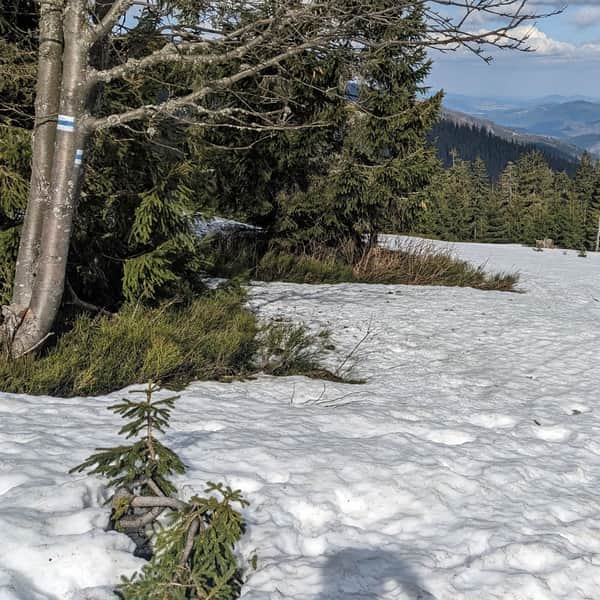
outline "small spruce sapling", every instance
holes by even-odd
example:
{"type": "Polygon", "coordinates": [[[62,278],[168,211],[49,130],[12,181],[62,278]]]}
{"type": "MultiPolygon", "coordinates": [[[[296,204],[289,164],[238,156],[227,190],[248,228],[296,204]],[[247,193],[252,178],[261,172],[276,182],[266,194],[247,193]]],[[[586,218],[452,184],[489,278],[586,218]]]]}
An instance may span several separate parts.
{"type": "Polygon", "coordinates": [[[156,432],[163,433],[168,428],[170,415],[178,396],[154,401],[153,396],[161,387],[150,382],[145,390],[136,390],[131,393],[145,393],[145,399],[140,401],[126,399],[108,408],[128,421],[119,432],[128,439],[140,436],[133,444],[99,450],[70,472],[87,471],[107,477],[113,490],[111,520],[117,530],[128,532],[142,532],[147,541],[153,537],[153,552],[150,560],[141,571],[130,578],[123,577],[118,594],[125,600],[179,600],[194,599],[231,600],[238,597],[242,587],[242,575],[233,548],[244,532],[242,517],[232,506],[236,503],[242,507],[247,505],[239,490],[210,482],[205,492],[212,494],[205,498],[194,496],[186,503],[173,496],[176,490],[170,479],[173,475],[183,473],[185,468],[178,455],[156,439],[156,432]],[[159,527],[159,532],[154,537],[154,525],[161,525],[157,520],[165,510],[171,511],[168,527],[159,527]]]}
{"type": "Polygon", "coordinates": [[[146,396],[145,400],[137,401],[126,399],[107,408],[128,421],[118,432],[129,439],[140,435],[139,440],[130,445],[118,446],[114,448],[101,448],[73,470],[78,472],[89,470],[90,474],[101,474],[109,479],[108,485],[118,491],[122,489],[139,489],[142,495],[155,494],[167,496],[175,492],[175,488],[169,479],[175,473],[180,474],[184,473],[185,467],[177,455],[158,441],[155,436],[156,432],[163,433],[168,426],[169,417],[178,395],[160,400],[153,400],[153,394],[161,388],[150,382],[145,390],[134,390],[130,393],[142,393],[146,396]],[[153,483],[158,488],[153,490],[153,483]]]}

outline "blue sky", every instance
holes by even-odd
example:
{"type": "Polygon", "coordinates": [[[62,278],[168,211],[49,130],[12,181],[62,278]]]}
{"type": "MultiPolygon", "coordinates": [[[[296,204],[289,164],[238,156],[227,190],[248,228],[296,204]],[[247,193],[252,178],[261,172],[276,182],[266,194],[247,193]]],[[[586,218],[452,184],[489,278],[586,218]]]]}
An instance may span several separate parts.
{"type": "Polygon", "coordinates": [[[528,26],[531,31],[530,44],[537,52],[528,54],[512,51],[496,52],[494,61],[488,66],[481,60],[462,52],[443,54],[433,51],[429,56],[435,61],[428,84],[435,90],[442,88],[449,92],[480,96],[536,97],[552,94],[571,95],[585,95],[600,98],[600,0],[529,0],[530,6],[538,12],[547,12],[569,3],[563,14],[540,20],[528,26]]]}

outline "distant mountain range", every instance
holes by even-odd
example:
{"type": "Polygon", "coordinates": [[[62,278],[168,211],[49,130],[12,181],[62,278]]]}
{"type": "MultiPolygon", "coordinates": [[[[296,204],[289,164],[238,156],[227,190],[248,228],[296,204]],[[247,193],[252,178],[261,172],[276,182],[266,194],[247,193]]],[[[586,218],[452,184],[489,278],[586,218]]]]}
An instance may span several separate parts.
{"type": "Polygon", "coordinates": [[[510,135],[516,140],[521,136],[528,142],[549,144],[563,152],[573,154],[573,147],[582,150],[586,149],[600,157],[600,99],[583,96],[550,96],[534,99],[502,98],[475,98],[463,95],[447,93],[444,100],[444,105],[451,115],[456,112],[464,114],[460,117],[449,117],[465,119],[465,116],[484,124],[486,128],[493,128],[499,136],[505,139],[510,135]]]}
{"type": "Polygon", "coordinates": [[[442,112],[442,120],[459,125],[480,129],[503,140],[522,145],[534,146],[540,150],[553,154],[571,162],[578,162],[583,150],[579,147],[567,141],[547,135],[538,135],[515,130],[498,124],[492,121],[443,107],[442,112]]]}
{"type": "MultiPolygon", "coordinates": [[[[496,181],[508,162],[513,162],[526,153],[538,150],[544,154],[549,165],[556,171],[566,171],[570,176],[576,172],[582,153],[587,149],[600,158],[600,100],[581,96],[568,97],[556,95],[536,99],[504,98],[478,98],[458,94],[446,93],[440,121],[433,128],[429,136],[430,142],[436,147],[438,156],[446,166],[452,164],[453,149],[461,159],[472,161],[479,157],[485,162],[491,178],[496,181]]],[[[350,100],[356,100],[359,94],[359,84],[353,81],[348,84],[347,93],[350,100]]]]}
{"type": "Polygon", "coordinates": [[[548,95],[540,97],[529,98],[507,97],[483,97],[445,92],[444,98],[444,102],[449,108],[477,115],[482,116],[488,111],[493,110],[530,108],[547,104],[559,104],[579,101],[583,101],[595,103],[600,103],[600,98],[581,95],[563,96],[565,95],[548,95]]]}
{"type": "Polygon", "coordinates": [[[536,136],[526,136],[512,132],[487,121],[483,121],[455,111],[444,110],[443,118],[435,124],[428,138],[436,149],[439,159],[447,166],[453,165],[455,155],[462,160],[472,161],[481,158],[486,165],[488,173],[493,181],[497,181],[509,162],[515,162],[525,154],[536,151],[542,152],[549,166],[556,172],[564,171],[571,176],[575,174],[579,161],[577,155],[582,151],[567,146],[568,152],[556,147],[543,138],[541,143],[536,136]]]}

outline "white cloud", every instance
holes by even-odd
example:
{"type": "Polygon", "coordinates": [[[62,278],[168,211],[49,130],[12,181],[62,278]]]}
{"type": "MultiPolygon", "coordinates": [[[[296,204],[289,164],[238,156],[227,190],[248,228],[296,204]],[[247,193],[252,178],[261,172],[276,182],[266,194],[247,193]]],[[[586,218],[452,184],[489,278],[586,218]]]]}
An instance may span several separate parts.
{"type": "MultiPolygon", "coordinates": [[[[524,45],[529,47],[534,52],[529,55],[536,57],[543,57],[547,59],[577,60],[580,59],[600,59],[600,43],[587,43],[579,45],[569,42],[558,40],[551,37],[537,27],[533,26],[521,26],[516,28],[511,31],[511,36],[518,38],[525,39],[524,45]]],[[[489,52],[493,55],[497,53],[492,48],[489,52]]],[[[483,29],[476,33],[484,34],[486,30],[483,29]]],[[[489,37],[487,40],[493,42],[493,37],[489,37]]]]}
{"type": "Polygon", "coordinates": [[[577,47],[573,44],[553,39],[535,26],[522,26],[515,29],[513,32],[516,37],[527,37],[526,44],[532,48],[538,55],[547,56],[559,56],[566,57],[575,55],[577,51],[577,47]]]}
{"type": "Polygon", "coordinates": [[[578,9],[570,18],[571,22],[580,27],[585,28],[591,27],[600,23],[600,6],[596,5],[597,6],[588,6],[578,9]]]}
{"type": "Polygon", "coordinates": [[[530,27],[528,42],[538,55],[549,57],[553,57],[567,59],[600,59],[600,43],[587,43],[579,45],[554,39],[536,27],[530,27]]]}

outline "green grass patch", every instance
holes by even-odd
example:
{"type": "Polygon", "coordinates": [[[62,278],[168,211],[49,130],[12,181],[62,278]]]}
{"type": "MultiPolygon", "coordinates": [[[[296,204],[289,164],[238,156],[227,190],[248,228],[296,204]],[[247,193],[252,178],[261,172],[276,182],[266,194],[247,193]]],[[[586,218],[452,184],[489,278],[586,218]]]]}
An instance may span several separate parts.
{"type": "Polygon", "coordinates": [[[245,307],[245,294],[239,287],[215,290],[186,304],[171,304],[151,309],[127,306],[114,316],[77,316],[53,346],[36,355],[31,355],[15,360],[0,355],[0,372],[1,390],[8,392],[67,397],[105,394],[132,384],[152,380],[173,388],[181,387],[193,380],[226,380],[262,371],[276,375],[303,374],[317,377],[321,371],[319,363],[324,351],[323,338],[309,334],[305,327],[284,322],[261,325],[254,314],[245,307]]]}

